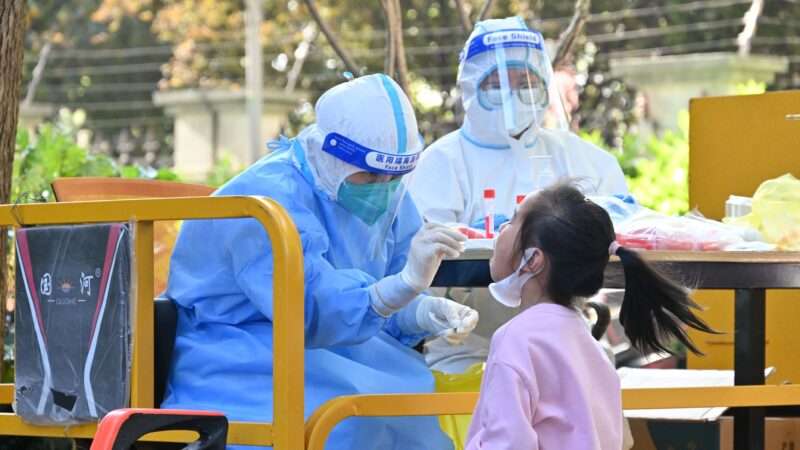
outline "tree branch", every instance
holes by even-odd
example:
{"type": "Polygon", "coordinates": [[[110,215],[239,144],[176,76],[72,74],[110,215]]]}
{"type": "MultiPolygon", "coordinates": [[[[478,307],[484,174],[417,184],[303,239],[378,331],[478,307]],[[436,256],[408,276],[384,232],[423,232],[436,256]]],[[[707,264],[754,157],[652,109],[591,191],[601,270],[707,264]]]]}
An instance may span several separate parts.
{"type": "Polygon", "coordinates": [[[39,54],[39,57],[37,63],[32,72],[32,78],[28,85],[27,92],[22,104],[29,107],[33,102],[35,96],[35,92],[44,75],[44,70],[46,66],[49,55],[52,48],[52,43],[49,39],[42,48],[39,54]]]}
{"type": "Polygon", "coordinates": [[[462,28],[467,35],[472,31],[473,25],[470,19],[469,14],[464,3],[464,0],[455,0],[455,6],[458,12],[460,19],[462,28]]]}
{"type": "Polygon", "coordinates": [[[567,28],[560,36],[552,63],[554,69],[566,62],[568,56],[572,53],[576,40],[582,31],[589,13],[591,4],[591,0],[576,0],[574,13],[570,23],[567,28]]]}
{"type": "Polygon", "coordinates": [[[322,18],[313,0],[303,0],[309,11],[320,29],[326,37],[329,43],[345,65],[348,71],[352,72],[354,75],[358,75],[359,71],[356,65],[350,56],[340,44],[336,37],[322,18]]]}
{"type": "Polygon", "coordinates": [[[764,2],[763,0],[753,0],[751,6],[743,17],[742,22],[744,23],[744,27],[741,33],[737,36],[738,54],[741,56],[746,56],[750,54],[752,40],[756,32],[757,24],[758,20],[762,13],[764,2]]]}
{"type": "Polygon", "coordinates": [[[301,74],[303,66],[308,55],[311,43],[315,40],[318,34],[317,27],[310,23],[303,31],[303,39],[294,52],[295,60],[287,76],[287,82],[284,90],[287,93],[292,93],[295,89],[298,80],[301,74]]]}
{"type": "Polygon", "coordinates": [[[480,12],[478,18],[479,16],[478,21],[482,21],[487,19],[491,13],[494,4],[494,0],[486,0],[480,12]]]}

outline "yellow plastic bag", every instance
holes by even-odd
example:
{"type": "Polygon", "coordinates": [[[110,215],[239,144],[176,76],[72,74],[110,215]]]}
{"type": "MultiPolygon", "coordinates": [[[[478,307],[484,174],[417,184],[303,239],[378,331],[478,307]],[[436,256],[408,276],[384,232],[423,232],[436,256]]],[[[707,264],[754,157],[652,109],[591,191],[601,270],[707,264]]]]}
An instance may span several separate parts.
{"type": "Polygon", "coordinates": [[[789,173],[780,177],[763,182],[758,188],[753,197],[751,214],[725,221],[728,223],[744,225],[754,228],[759,231],[767,242],[774,244],[781,250],[794,251],[800,251],[800,181],[789,173]]]}
{"type": "MultiPolygon", "coordinates": [[[[479,392],[485,367],[485,363],[478,363],[469,367],[465,372],[458,374],[448,374],[434,370],[433,373],[435,381],[435,391],[448,393],[457,392],[479,392]]],[[[465,446],[469,427],[472,417],[471,415],[450,415],[446,416],[439,416],[440,427],[453,441],[455,450],[463,450],[465,446]]]]}

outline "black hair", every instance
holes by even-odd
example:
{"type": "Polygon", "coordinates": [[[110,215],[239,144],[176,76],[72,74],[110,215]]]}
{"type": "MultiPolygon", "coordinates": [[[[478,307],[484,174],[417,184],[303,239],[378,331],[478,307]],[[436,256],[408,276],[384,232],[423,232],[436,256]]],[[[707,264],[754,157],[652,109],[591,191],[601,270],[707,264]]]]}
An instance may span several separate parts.
{"type": "MultiPolygon", "coordinates": [[[[590,200],[570,183],[559,183],[538,193],[529,208],[520,219],[521,223],[515,246],[515,254],[522,255],[526,249],[536,247],[546,255],[549,261],[549,276],[546,282],[549,299],[558,304],[572,308],[578,298],[591,297],[603,287],[605,269],[610,259],[609,248],[616,238],[612,221],[604,209],[590,200]]],[[[669,279],[646,262],[636,251],[619,246],[615,254],[620,258],[624,271],[626,288],[620,314],[620,321],[633,345],[640,350],[674,352],[668,345],[673,337],[695,353],[700,353],[688,337],[683,325],[711,333],[716,333],[691,311],[699,307],[690,297],[690,290],[669,279]]]]}

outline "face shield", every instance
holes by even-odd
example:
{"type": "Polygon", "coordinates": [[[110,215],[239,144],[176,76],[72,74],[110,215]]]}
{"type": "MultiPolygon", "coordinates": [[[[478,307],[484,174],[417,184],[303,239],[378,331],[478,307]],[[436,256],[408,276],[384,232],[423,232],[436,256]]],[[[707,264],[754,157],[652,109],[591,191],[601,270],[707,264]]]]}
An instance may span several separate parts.
{"type": "Polygon", "coordinates": [[[358,218],[365,232],[356,234],[368,238],[366,249],[372,257],[385,256],[386,239],[395,220],[400,213],[410,180],[410,174],[416,165],[423,148],[423,142],[421,137],[415,140],[414,146],[402,153],[390,153],[364,146],[338,133],[330,133],[325,136],[322,146],[322,151],[352,166],[353,172],[339,182],[335,198],[345,211],[358,218]]]}
{"type": "Polygon", "coordinates": [[[298,136],[294,159],[306,177],[313,182],[316,188],[342,207],[333,209],[334,217],[326,218],[330,226],[349,226],[348,233],[356,240],[367,245],[361,247],[373,257],[386,256],[387,240],[393,224],[398,215],[415,213],[402,210],[409,173],[414,169],[424,145],[410,101],[396,82],[384,74],[374,74],[357,78],[329,89],[318,99],[315,108],[317,122],[309,126],[298,136]]]}
{"type": "MultiPolygon", "coordinates": [[[[529,128],[542,121],[541,112],[547,109],[548,101],[548,92],[542,78],[532,67],[519,62],[504,62],[481,79],[478,90],[478,100],[482,107],[489,110],[497,110],[500,120],[498,124],[506,134],[512,137],[518,137],[529,128]]],[[[496,54],[503,59],[503,51],[496,54]]]]}
{"type": "Polygon", "coordinates": [[[510,23],[516,27],[525,26],[521,21],[508,19],[481,22],[462,53],[459,74],[459,85],[462,89],[466,116],[463,130],[474,144],[488,148],[532,148],[538,131],[544,128],[567,130],[567,120],[559,93],[554,83],[552,67],[540,33],[527,29],[508,29],[510,23]]]}

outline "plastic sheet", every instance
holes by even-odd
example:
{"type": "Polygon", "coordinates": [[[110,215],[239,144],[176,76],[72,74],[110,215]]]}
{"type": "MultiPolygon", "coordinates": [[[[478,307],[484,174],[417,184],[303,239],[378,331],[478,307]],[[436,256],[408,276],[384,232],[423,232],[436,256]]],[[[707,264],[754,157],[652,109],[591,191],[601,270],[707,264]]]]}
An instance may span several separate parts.
{"type": "Polygon", "coordinates": [[[17,230],[16,316],[15,412],[28,422],[43,425],[65,425],[96,421],[112,410],[127,406],[129,399],[131,264],[130,232],[128,226],[119,224],[25,228],[17,230]]]}
{"type": "Polygon", "coordinates": [[[615,226],[629,219],[645,208],[639,205],[633,197],[629,195],[615,195],[613,196],[588,196],[587,198],[602,207],[607,211],[615,226]]]}
{"type": "Polygon", "coordinates": [[[779,250],[800,251],[800,181],[789,173],[780,177],[766,181],[760,185],[753,196],[751,213],[741,217],[729,219],[726,223],[753,227],[761,233],[766,241],[776,245],[779,250]]]}
{"type": "MultiPolygon", "coordinates": [[[[433,371],[435,382],[435,391],[447,393],[458,392],[479,392],[485,367],[484,362],[470,366],[464,373],[454,374],[448,374],[437,371],[433,371]]],[[[445,433],[453,440],[454,446],[454,450],[463,450],[465,446],[472,415],[449,415],[439,417],[440,426],[445,433]]]]}
{"type": "Polygon", "coordinates": [[[743,247],[745,240],[742,236],[743,231],[719,222],[713,221],[694,213],[679,217],[666,216],[648,210],[644,210],[615,227],[619,244],[626,247],[653,250],[708,251],[717,251],[743,247]]]}

